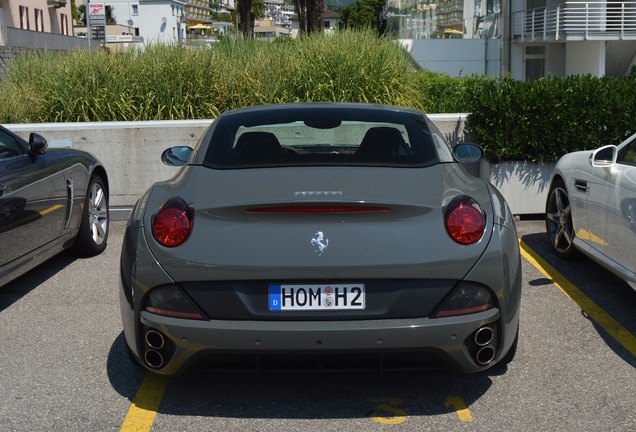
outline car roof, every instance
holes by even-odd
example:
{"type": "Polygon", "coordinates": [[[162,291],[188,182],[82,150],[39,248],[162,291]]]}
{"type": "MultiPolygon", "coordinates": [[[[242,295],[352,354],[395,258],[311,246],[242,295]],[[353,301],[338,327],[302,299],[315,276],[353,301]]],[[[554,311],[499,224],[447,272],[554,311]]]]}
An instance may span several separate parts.
{"type": "Polygon", "coordinates": [[[383,111],[401,112],[405,114],[424,116],[423,112],[413,108],[390,105],[365,103],[345,102],[305,102],[303,103],[289,103],[281,104],[261,105],[248,107],[225,111],[221,116],[235,115],[238,114],[260,112],[269,112],[277,110],[317,109],[323,109],[327,110],[334,109],[347,109],[363,111],[383,111]]]}

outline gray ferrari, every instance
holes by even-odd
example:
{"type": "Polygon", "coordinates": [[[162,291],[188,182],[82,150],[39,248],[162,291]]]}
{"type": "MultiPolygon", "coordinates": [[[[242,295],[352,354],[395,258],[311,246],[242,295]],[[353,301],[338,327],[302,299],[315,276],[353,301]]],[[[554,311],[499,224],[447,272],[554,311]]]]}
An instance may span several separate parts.
{"type": "Polygon", "coordinates": [[[165,150],[161,160],[170,165],[183,166],[172,180],[154,184],[135,205],[127,225],[121,256],[121,309],[126,345],[133,361],[154,372],[169,375],[198,370],[328,370],[452,369],[465,372],[475,372],[512,361],[517,347],[521,286],[520,252],[513,217],[501,194],[488,182],[470,175],[461,164],[478,162],[484,155],[480,146],[461,143],[452,148],[427,116],[416,110],[392,106],[336,103],[313,103],[254,107],[225,112],[215,119],[194,148],[176,147],[165,150]]]}

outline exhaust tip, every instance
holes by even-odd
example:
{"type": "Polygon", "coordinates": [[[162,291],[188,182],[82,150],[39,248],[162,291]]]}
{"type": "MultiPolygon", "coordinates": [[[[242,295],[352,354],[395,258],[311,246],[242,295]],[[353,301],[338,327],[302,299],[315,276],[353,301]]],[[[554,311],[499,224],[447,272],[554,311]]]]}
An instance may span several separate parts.
{"type": "Polygon", "coordinates": [[[494,335],[492,328],[488,327],[483,327],[478,329],[474,336],[474,340],[477,345],[483,347],[491,343],[493,339],[494,335]]]}
{"type": "Polygon", "coordinates": [[[163,335],[159,332],[155,330],[150,330],[146,333],[145,338],[146,342],[151,348],[156,349],[160,349],[164,347],[165,341],[163,335]]]}
{"type": "Polygon", "coordinates": [[[496,352],[492,346],[485,346],[478,351],[475,357],[477,363],[481,365],[486,365],[490,363],[494,360],[496,352]]]}
{"type": "Polygon", "coordinates": [[[152,368],[157,369],[163,366],[163,356],[157,351],[153,350],[149,350],[145,352],[144,358],[147,364],[152,368]]]}

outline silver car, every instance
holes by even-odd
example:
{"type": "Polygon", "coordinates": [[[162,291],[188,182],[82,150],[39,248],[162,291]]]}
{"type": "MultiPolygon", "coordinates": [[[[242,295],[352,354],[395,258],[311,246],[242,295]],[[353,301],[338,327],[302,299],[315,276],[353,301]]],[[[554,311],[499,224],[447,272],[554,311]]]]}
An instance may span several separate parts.
{"type": "Polygon", "coordinates": [[[264,106],[225,112],[212,123],[195,148],[177,147],[165,150],[164,163],[183,166],[173,179],[153,185],[135,205],[126,230],[121,259],[121,310],[126,343],[133,360],[155,372],[169,375],[196,369],[386,370],[402,368],[445,368],[474,373],[511,360],[517,347],[521,281],[520,252],[513,218],[501,194],[490,183],[470,175],[459,162],[473,163],[484,157],[481,147],[460,143],[452,149],[430,120],[419,111],[391,106],[325,103],[264,106]]]}
{"type": "Polygon", "coordinates": [[[636,239],[636,133],[617,146],[611,144],[592,151],[583,151],[565,154],[557,163],[551,179],[551,185],[546,205],[546,228],[550,242],[557,255],[567,258],[580,251],[627,282],[632,288],[636,289],[636,250],[634,246],[636,239]]]}

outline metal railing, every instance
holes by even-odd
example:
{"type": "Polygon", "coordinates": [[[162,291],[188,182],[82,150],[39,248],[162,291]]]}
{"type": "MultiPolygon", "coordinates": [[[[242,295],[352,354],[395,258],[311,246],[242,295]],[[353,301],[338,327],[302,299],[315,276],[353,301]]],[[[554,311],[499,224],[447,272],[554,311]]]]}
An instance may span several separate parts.
{"type": "Polygon", "coordinates": [[[532,9],[514,13],[512,25],[513,37],[532,40],[551,39],[557,40],[570,38],[602,40],[631,39],[636,39],[636,2],[568,2],[548,8],[532,9]]]}

